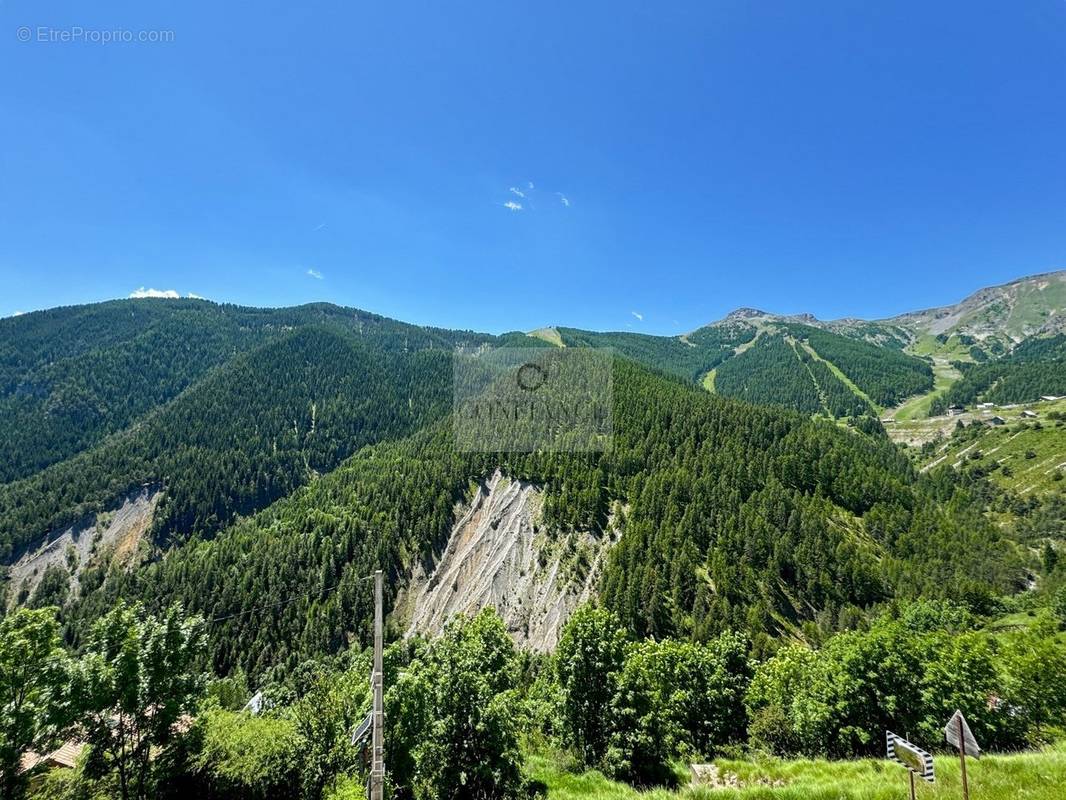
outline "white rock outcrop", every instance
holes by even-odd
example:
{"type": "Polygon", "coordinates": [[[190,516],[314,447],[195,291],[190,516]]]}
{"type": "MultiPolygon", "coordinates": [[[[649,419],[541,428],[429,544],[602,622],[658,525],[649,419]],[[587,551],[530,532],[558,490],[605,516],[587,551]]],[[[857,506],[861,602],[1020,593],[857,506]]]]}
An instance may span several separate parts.
{"type": "Polygon", "coordinates": [[[68,572],[72,597],[78,595],[80,575],[88,564],[100,558],[124,560],[133,553],[141,538],[150,526],[156,506],[163,493],[157,488],[145,486],[125,496],[117,508],[47,534],[39,543],[27,549],[16,562],[9,567],[8,580],[8,605],[16,603],[21,595],[31,596],[49,567],[58,567],[68,572]]]}
{"type": "Polygon", "coordinates": [[[608,551],[618,536],[611,530],[604,534],[590,532],[560,533],[545,529],[541,522],[542,491],[530,483],[510,479],[497,472],[479,485],[472,501],[457,510],[457,520],[445,548],[432,565],[419,565],[414,569],[405,601],[410,613],[408,634],[438,635],[455,614],[472,614],[488,606],[496,608],[518,645],[547,652],[556,646],[561,629],[575,608],[594,594],[596,582],[608,551]]]}

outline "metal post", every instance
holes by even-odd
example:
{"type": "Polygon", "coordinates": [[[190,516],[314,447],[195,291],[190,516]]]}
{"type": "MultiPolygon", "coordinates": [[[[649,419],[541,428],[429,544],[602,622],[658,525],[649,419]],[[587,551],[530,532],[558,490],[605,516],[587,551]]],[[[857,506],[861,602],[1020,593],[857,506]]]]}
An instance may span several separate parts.
{"type": "Polygon", "coordinates": [[[916,800],[916,792],[915,783],[914,772],[908,769],[910,788],[910,796],[911,800],[916,800]]]}
{"type": "Polygon", "coordinates": [[[960,713],[957,719],[959,746],[961,773],[961,777],[964,800],[969,800],[968,784],[965,757],[965,748],[966,742],[964,736],[962,715],[960,713]]]}
{"type": "Polygon", "coordinates": [[[370,800],[383,800],[384,759],[383,748],[383,676],[382,659],[383,637],[382,631],[383,603],[383,575],[381,569],[374,572],[375,607],[373,671],[373,718],[372,741],[372,758],[370,780],[370,800]]]}

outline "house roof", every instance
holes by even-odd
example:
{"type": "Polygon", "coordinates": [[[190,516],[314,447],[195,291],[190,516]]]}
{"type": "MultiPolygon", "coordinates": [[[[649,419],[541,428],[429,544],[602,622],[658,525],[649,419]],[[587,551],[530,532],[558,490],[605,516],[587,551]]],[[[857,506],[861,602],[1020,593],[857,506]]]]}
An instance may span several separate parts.
{"type": "Polygon", "coordinates": [[[82,752],[85,746],[85,742],[75,741],[66,741],[57,749],[44,755],[30,751],[22,755],[20,766],[21,772],[27,772],[41,766],[73,768],[82,752]]]}

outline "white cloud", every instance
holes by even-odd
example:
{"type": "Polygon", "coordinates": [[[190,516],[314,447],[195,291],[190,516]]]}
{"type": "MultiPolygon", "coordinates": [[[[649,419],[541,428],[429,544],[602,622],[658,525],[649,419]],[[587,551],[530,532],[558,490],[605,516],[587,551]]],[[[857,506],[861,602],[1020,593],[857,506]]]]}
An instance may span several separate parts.
{"type": "Polygon", "coordinates": [[[312,268],[309,268],[306,273],[309,276],[318,280],[322,280],[324,275],[320,272],[312,268]]]}
{"type": "Polygon", "coordinates": [[[560,192],[556,192],[556,194],[560,199],[561,204],[569,208],[571,204],[568,198],[560,192]]]}
{"type": "Polygon", "coordinates": [[[509,191],[517,196],[521,198],[525,198],[525,193],[516,187],[510,187],[509,191]]]}
{"type": "Polygon", "coordinates": [[[327,227],[327,223],[324,221],[320,223],[313,229],[313,233],[321,230],[327,227]]]}
{"type": "Polygon", "coordinates": [[[508,202],[501,204],[506,208],[510,209],[512,211],[519,211],[523,210],[522,204],[512,201],[508,201],[508,202]]]}
{"type": "Polygon", "coordinates": [[[12,311],[11,317],[15,317],[23,315],[26,313],[25,311],[17,310],[13,312],[12,311]]]}
{"type": "Polygon", "coordinates": [[[129,294],[129,298],[133,299],[150,298],[159,298],[176,299],[180,297],[179,293],[175,290],[171,289],[165,290],[161,290],[150,288],[140,287],[129,294]]]}
{"type": "Polygon", "coordinates": [[[197,294],[189,292],[186,296],[190,299],[195,299],[202,300],[207,299],[197,294]]]}
{"type": "Polygon", "coordinates": [[[636,318],[638,321],[642,321],[644,317],[643,318],[643,314],[636,311],[631,311],[632,316],[636,318]]]}
{"type": "Polygon", "coordinates": [[[528,183],[528,189],[532,190],[532,189],[536,188],[534,186],[534,183],[531,181],[529,182],[528,183]]]}

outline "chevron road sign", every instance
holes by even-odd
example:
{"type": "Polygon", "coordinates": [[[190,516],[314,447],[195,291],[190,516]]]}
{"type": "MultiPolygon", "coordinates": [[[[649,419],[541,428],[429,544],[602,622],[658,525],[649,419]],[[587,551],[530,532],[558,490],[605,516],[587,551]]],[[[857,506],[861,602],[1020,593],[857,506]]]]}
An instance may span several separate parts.
{"type": "Polygon", "coordinates": [[[917,746],[889,731],[886,731],[887,757],[901,764],[909,769],[911,773],[931,783],[935,781],[933,759],[931,755],[917,746]]]}

